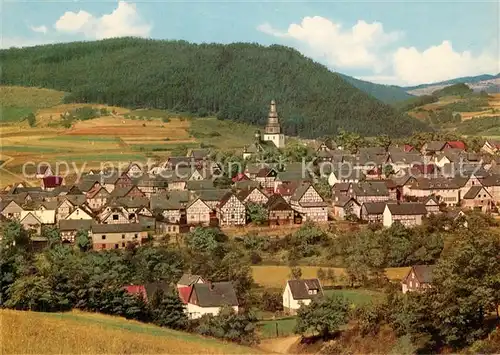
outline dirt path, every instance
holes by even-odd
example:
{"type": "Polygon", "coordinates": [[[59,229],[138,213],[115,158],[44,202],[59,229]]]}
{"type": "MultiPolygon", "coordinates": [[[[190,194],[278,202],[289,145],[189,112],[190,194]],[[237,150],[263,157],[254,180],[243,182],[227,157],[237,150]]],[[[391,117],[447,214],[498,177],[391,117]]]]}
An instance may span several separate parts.
{"type": "Polygon", "coordinates": [[[262,340],[259,346],[262,349],[268,352],[282,354],[290,354],[289,349],[296,343],[297,343],[301,336],[292,336],[290,337],[283,337],[279,338],[269,339],[262,340]]]}

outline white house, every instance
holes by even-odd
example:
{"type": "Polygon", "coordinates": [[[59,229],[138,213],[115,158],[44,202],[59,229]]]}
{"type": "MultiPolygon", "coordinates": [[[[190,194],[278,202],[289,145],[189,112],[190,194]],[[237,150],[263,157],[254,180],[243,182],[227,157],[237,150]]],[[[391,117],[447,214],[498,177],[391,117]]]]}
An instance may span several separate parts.
{"type": "Polygon", "coordinates": [[[293,314],[303,305],[309,305],[313,299],[318,297],[323,296],[323,290],[319,280],[317,279],[306,279],[302,280],[288,280],[285,287],[283,294],[283,306],[285,311],[293,314]]]}
{"type": "Polygon", "coordinates": [[[428,213],[425,204],[421,203],[387,203],[383,215],[383,225],[386,227],[391,227],[394,222],[399,222],[406,227],[410,227],[422,224],[423,218],[428,213]]]}
{"type": "Polygon", "coordinates": [[[235,290],[231,282],[199,283],[192,284],[186,307],[186,312],[189,319],[197,319],[206,314],[211,314],[215,316],[219,314],[221,307],[226,305],[231,307],[236,312],[238,312],[238,302],[235,290]]]}

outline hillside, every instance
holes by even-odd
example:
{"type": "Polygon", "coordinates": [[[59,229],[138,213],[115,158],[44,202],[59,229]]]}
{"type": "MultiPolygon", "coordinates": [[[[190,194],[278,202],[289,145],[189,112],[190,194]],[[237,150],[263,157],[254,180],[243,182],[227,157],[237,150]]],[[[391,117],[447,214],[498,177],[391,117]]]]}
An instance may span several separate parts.
{"type": "Polygon", "coordinates": [[[370,82],[361,80],[339,73],[338,73],[341,77],[355,87],[371,95],[384,103],[391,104],[402,101],[407,100],[414,96],[406,92],[404,88],[398,86],[377,84],[370,82]]]}
{"type": "Polygon", "coordinates": [[[134,353],[153,354],[239,354],[263,353],[258,349],[240,346],[212,339],[128,320],[122,318],[81,312],[61,313],[40,313],[5,310],[0,310],[0,317],[4,325],[9,325],[2,328],[2,340],[0,346],[0,354],[71,354],[82,353],[105,354],[130,354],[134,353]]]}
{"type": "Polygon", "coordinates": [[[182,41],[164,41],[126,38],[99,41],[59,44],[0,51],[0,59],[3,65],[2,83],[6,85],[36,86],[70,92],[65,101],[92,102],[131,108],[155,108],[194,113],[200,115],[216,115],[222,119],[229,119],[262,126],[265,122],[270,100],[276,99],[286,134],[312,137],[335,133],[341,128],[368,136],[372,136],[384,133],[394,136],[406,135],[418,130],[427,129],[424,124],[397,112],[392,108],[349,84],[339,76],[290,48],[275,45],[268,47],[255,44],[236,43],[227,45],[217,44],[192,44],[182,41]]]}
{"type": "Polygon", "coordinates": [[[496,75],[485,74],[471,77],[463,77],[440,82],[427,84],[423,84],[416,86],[402,88],[409,93],[417,96],[430,94],[435,91],[439,90],[451,85],[463,83],[468,85],[472,89],[477,92],[481,91],[485,91],[489,93],[500,93],[500,73],[496,75]]]}

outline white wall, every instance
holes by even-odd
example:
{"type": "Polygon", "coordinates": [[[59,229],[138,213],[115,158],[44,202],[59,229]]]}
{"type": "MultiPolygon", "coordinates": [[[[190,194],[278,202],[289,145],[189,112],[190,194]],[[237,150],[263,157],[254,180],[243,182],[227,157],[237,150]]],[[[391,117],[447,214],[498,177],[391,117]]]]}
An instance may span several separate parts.
{"type": "Polygon", "coordinates": [[[298,310],[300,308],[302,304],[305,305],[309,305],[312,301],[309,299],[302,300],[298,301],[293,298],[288,282],[283,293],[283,306],[286,310],[286,308],[294,310],[298,310]]]}
{"type": "MultiPolygon", "coordinates": [[[[188,316],[188,318],[192,319],[196,319],[200,318],[204,315],[207,314],[211,314],[215,316],[219,314],[221,308],[219,307],[200,307],[200,306],[189,303],[188,303],[186,308],[186,312],[188,316]]],[[[238,312],[238,306],[234,306],[232,307],[235,312],[238,312]]]]}

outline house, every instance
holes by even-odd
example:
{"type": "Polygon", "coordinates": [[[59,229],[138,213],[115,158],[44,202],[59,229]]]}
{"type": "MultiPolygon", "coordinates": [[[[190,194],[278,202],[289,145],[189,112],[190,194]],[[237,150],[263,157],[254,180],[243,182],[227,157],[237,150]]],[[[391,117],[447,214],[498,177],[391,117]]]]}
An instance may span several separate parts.
{"type": "Polygon", "coordinates": [[[432,287],[433,275],[435,269],[435,265],[415,265],[411,267],[408,273],[403,279],[401,283],[402,285],[402,292],[405,293],[409,291],[423,291],[427,289],[432,287]]]}
{"type": "Polygon", "coordinates": [[[313,299],[323,296],[323,290],[319,280],[317,278],[311,279],[288,280],[283,293],[283,307],[286,313],[295,314],[298,309],[303,305],[309,305],[313,299]]]}
{"type": "Polygon", "coordinates": [[[447,141],[447,145],[452,149],[458,149],[464,151],[467,149],[466,144],[462,141],[447,141]]]}
{"type": "Polygon", "coordinates": [[[334,205],[334,215],[338,218],[344,220],[350,219],[354,217],[360,219],[361,205],[355,198],[348,196],[340,196],[335,198],[334,205]]]}
{"type": "Polygon", "coordinates": [[[482,185],[487,188],[488,191],[492,196],[495,201],[500,201],[500,175],[496,174],[495,175],[491,175],[482,180],[482,185]]]}
{"type": "Polygon", "coordinates": [[[131,186],[119,187],[115,187],[115,188],[111,193],[111,197],[118,198],[130,197],[131,198],[137,198],[146,197],[146,196],[137,186],[133,185],[131,186]]]}
{"type": "Polygon", "coordinates": [[[451,146],[445,141],[432,141],[424,144],[421,149],[421,153],[424,155],[433,155],[437,153],[438,152],[442,151],[447,148],[451,148],[451,146]]]}
{"type": "Polygon", "coordinates": [[[449,206],[454,206],[458,204],[461,198],[461,188],[462,182],[458,179],[434,178],[430,179],[426,178],[418,178],[413,181],[413,183],[403,186],[403,194],[406,196],[412,196],[422,198],[432,195],[439,197],[439,201],[449,206]]]}
{"type": "Polygon", "coordinates": [[[275,226],[284,225],[289,225],[295,223],[295,212],[282,196],[278,194],[275,194],[270,196],[267,202],[264,206],[268,212],[268,219],[269,225],[275,226]]]}
{"type": "Polygon", "coordinates": [[[306,221],[323,222],[328,222],[328,206],[321,195],[317,191],[311,183],[307,183],[298,187],[290,198],[290,203],[291,207],[302,215],[306,221]]]}
{"type": "Polygon", "coordinates": [[[235,290],[231,282],[209,282],[205,283],[195,283],[191,286],[191,290],[186,307],[186,312],[189,319],[197,319],[206,314],[218,315],[221,307],[226,305],[231,307],[236,312],[238,312],[238,301],[235,290]]]}
{"type": "Polygon", "coordinates": [[[214,189],[212,190],[202,190],[196,191],[195,196],[199,197],[205,204],[213,210],[215,210],[224,196],[229,192],[232,190],[224,189],[214,189]]]}
{"type": "Polygon", "coordinates": [[[259,170],[254,179],[255,181],[259,182],[260,186],[266,191],[269,193],[273,193],[274,189],[275,181],[278,175],[278,171],[276,169],[268,167],[263,167],[263,168],[259,170]]]}
{"type": "Polygon", "coordinates": [[[2,210],[1,209],[1,214],[5,217],[9,219],[20,219],[21,215],[21,214],[24,210],[21,206],[20,204],[13,200],[4,203],[4,206],[2,210]]]}
{"type": "Polygon", "coordinates": [[[143,231],[141,224],[137,223],[127,223],[123,224],[92,224],[90,236],[91,234],[94,250],[107,249],[118,249],[125,248],[127,243],[136,243],[141,244],[143,239],[146,239],[148,235],[146,231],[143,231]]]}
{"type": "Polygon", "coordinates": [[[210,225],[211,218],[213,217],[213,209],[208,206],[205,202],[198,197],[187,206],[186,211],[186,216],[187,224],[192,225],[201,225],[206,226],[210,225]]]}
{"type": "Polygon", "coordinates": [[[432,214],[436,214],[440,213],[440,205],[437,198],[433,195],[428,195],[430,196],[425,197],[422,202],[424,203],[428,215],[432,214]]]}
{"type": "Polygon", "coordinates": [[[63,178],[59,176],[44,176],[41,181],[41,185],[42,189],[47,191],[51,191],[60,186],[63,184],[63,178]]]}
{"type": "Polygon", "coordinates": [[[482,151],[488,154],[493,154],[491,155],[497,154],[500,150],[500,141],[488,139],[485,142],[481,149],[481,151],[482,151]]]}
{"type": "Polygon", "coordinates": [[[493,209],[496,209],[495,205],[495,201],[492,196],[485,187],[476,185],[471,187],[464,195],[461,203],[464,208],[474,210],[479,210],[483,212],[489,212],[493,209]]]}
{"type": "Polygon", "coordinates": [[[361,204],[368,202],[380,202],[389,200],[389,191],[385,182],[383,181],[364,181],[362,182],[354,183],[350,185],[349,195],[353,197],[361,204]]]}
{"type": "Polygon", "coordinates": [[[93,220],[63,220],[65,219],[59,221],[58,225],[60,232],[62,241],[66,241],[74,244],[76,235],[80,230],[90,231],[91,227],[94,222],[93,220]]]}
{"type": "Polygon", "coordinates": [[[57,220],[61,220],[66,219],[75,208],[76,207],[71,201],[69,198],[63,198],[59,203],[56,209],[56,218],[57,220]]]}
{"type": "Polygon", "coordinates": [[[252,203],[259,204],[263,205],[267,203],[268,199],[268,197],[263,191],[258,188],[254,187],[253,187],[239,191],[237,195],[240,200],[245,204],[252,203]]]}
{"type": "Polygon", "coordinates": [[[23,211],[21,218],[20,223],[24,229],[33,233],[37,235],[41,235],[41,228],[42,224],[41,222],[34,213],[34,211],[23,211]]]}
{"type": "Polygon", "coordinates": [[[112,201],[112,203],[109,203],[106,208],[102,210],[98,216],[98,220],[103,224],[117,224],[136,223],[137,219],[136,212],[128,213],[125,207],[116,201],[112,201]]]}
{"type": "Polygon", "coordinates": [[[360,170],[352,168],[350,164],[346,166],[341,166],[337,168],[336,167],[328,173],[328,168],[324,165],[320,165],[320,170],[321,176],[327,176],[328,182],[331,187],[338,183],[348,182],[351,183],[356,183],[360,181],[365,180],[366,177],[364,173],[360,170]]]}
{"type": "Polygon", "coordinates": [[[94,218],[91,211],[88,210],[85,206],[86,205],[80,205],[82,206],[78,206],[65,218],[68,219],[80,220],[82,219],[89,220],[93,220],[94,218]]]}
{"type": "Polygon", "coordinates": [[[199,275],[190,274],[184,273],[181,277],[177,283],[177,288],[188,287],[193,285],[197,283],[205,283],[205,280],[199,275]]]}
{"type": "Polygon", "coordinates": [[[383,215],[383,225],[386,227],[390,227],[396,222],[400,223],[406,227],[410,227],[422,224],[423,217],[427,215],[427,209],[423,203],[402,202],[400,203],[387,203],[383,215]]]}
{"type": "Polygon", "coordinates": [[[86,200],[88,205],[93,211],[97,211],[104,207],[111,198],[111,194],[103,187],[97,182],[96,182],[90,190],[86,194],[86,200]]]}
{"type": "Polygon", "coordinates": [[[20,217],[20,223],[27,229],[35,230],[39,234],[41,233],[41,229],[42,225],[55,225],[55,210],[34,210],[32,211],[22,211],[20,217]]]}
{"type": "Polygon", "coordinates": [[[246,208],[244,204],[237,196],[230,192],[222,198],[219,204],[216,209],[217,217],[221,226],[230,225],[246,225],[246,208]]]}
{"type": "Polygon", "coordinates": [[[365,221],[369,223],[382,223],[383,219],[383,215],[385,208],[387,202],[369,202],[363,203],[361,207],[360,218],[365,221]]]}
{"type": "Polygon", "coordinates": [[[151,302],[155,297],[155,295],[166,294],[170,293],[172,290],[169,284],[162,282],[154,282],[152,283],[147,283],[143,285],[127,285],[123,287],[126,292],[133,295],[140,297],[146,302],[151,302]]]}

